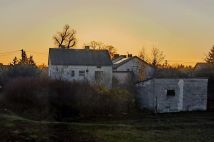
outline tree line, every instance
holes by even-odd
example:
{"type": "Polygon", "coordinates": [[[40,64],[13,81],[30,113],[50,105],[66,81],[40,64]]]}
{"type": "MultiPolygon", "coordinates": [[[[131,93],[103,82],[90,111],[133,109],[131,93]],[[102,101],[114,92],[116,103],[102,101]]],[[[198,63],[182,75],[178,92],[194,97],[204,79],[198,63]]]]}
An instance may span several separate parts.
{"type": "MultiPolygon", "coordinates": [[[[76,30],[72,29],[68,24],[66,24],[61,32],[57,32],[53,37],[54,42],[55,46],[59,48],[63,48],[68,49],[73,48],[76,46],[77,42],[76,34],[77,34],[76,30]]],[[[170,67],[172,66],[168,64],[167,60],[165,60],[165,56],[163,52],[159,48],[155,47],[154,46],[151,50],[151,55],[146,54],[145,49],[146,48],[142,48],[139,52],[137,56],[141,58],[143,60],[151,64],[156,67],[170,67]]],[[[102,43],[104,42],[96,41],[92,41],[83,45],[88,46],[92,49],[97,50],[108,50],[111,57],[112,58],[114,58],[114,56],[117,52],[116,48],[112,45],[102,43]]],[[[36,62],[34,60],[32,55],[31,55],[28,57],[25,50],[22,49],[21,52],[21,58],[19,59],[16,57],[15,56],[13,60],[10,64],[10,65],[27,64],[31,65],[36,66],[36,62]]],[[[210,64],[214,64],[214,45],[210,50],[206,56],[204,60],[205,62],[210,64]]]]}
{"type": "MultiPolygon", "coordinates": [[[[72,29],[68,24],[66,24],[61,32],[57,32],[53,37],[54,42],[56,47],[61,48],[67,48],[65,49],[74,48],[76,45],[77,43],[76,32],[77,34],[76,30],[72,29]]],[[[143,60],[151,64],[156,67],[162,65],[160,66],[166,65],[164,66],[169,66],[165,57],[164,53],[159,48],[155,47],[154,46],[151,50],[151,54],[150,56],[146,54],[145,50],[143,47],[139,52],[138,57],[139,57],[143,60]],[[165,60],[165,62],[163,61],[165,60]]],[[[107,45],[102,42],[98,41],[92,41],[89,43],[85,44],[85,46],[89,46],[91,49],[98,50],[108,50],[110,54],[111,57],[113,58],[117,51],[115,47],[111,45],[107,45]]],[[[205,59],[205,62],[209,63],[214,64],[214,45],[210,50],[208,54],[205,59]]]]}

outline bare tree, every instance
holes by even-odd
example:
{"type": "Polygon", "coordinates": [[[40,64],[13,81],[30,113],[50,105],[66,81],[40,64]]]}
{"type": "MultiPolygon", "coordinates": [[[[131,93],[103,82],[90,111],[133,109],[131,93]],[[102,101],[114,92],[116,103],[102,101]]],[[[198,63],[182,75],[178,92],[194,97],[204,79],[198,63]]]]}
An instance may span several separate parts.
{"type": "Polygon", "coordinates": [[[95,41],[92,41],[88,44],[86,44],[92,48],[92,49],[97,50],[108,50],[111,57],[111,59],[114,55],[115,53],[116,55],[116,48],[114,46],[110,45],[105,45],[104,43],[95,41]]]}
{"type": "Polygon", "coordinates": [[[96,49],[97,45],[97,42],[95,41],[91,41],[88,46],[89,46],[93,49],[96,49]]]}
{"type": "Polygon", "coordinates": [[[105,47],[104,43],[103,43],[99,41],[92,41],[87,45],[89,46],[93,49],[95,49],[100,50],[105,48],[105,47]]]}
{"type": "Polygon", "coordinates": [[[75,37],[76,31],[72,30],[72,31],[68,37],[67,40],[67,46],[66,44],[67,48],[69,48],[74,47],[76,44],[76,38],[75,37]]]}
{"type": "Polygon", "coordinates": [[[76,44],[76,32],[73,28],[72,30],[69,25],[65,25],[62,32],[59,32],[55,35],[53,37],[56,47],[57,46],[60,48],[70,48],[75,46],[76,44]]]}
{"type": "Polygon", "coordinates": [[[107,47],[106,45],[104,49],[108,50],[111,57],[112,59],[114,55],[114,54],[118,53],[117,52],[115,47],[111,45],[107,45],[107,47]]]}
{"type": "Polygon", "coordinates": [[[144,47],[142,47],[139,53],[138,57],[147,62],[149,62],[150,59],[149,58],[147,55],[144,47]]]}
{"type": "Polygon", "coordinates": [[[151,61],[152,65],[157,66],[161,64],[161,62],[165,59],[165,55],[164,57],[163,51],[160,51],[158,48],[154,47],[153,49],[152,47],[151,56],[151,61]]]}

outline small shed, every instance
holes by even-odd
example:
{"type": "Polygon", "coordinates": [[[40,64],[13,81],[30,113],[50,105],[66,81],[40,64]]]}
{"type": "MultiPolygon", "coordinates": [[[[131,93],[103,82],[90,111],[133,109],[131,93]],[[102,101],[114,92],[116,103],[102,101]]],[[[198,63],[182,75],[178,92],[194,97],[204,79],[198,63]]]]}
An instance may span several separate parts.
{"type": "Polygon", "coordinates": [[[163,78],[165,79],[152,79],[141,82],[137,84],[136,83],[138,95],[137,96],[137,101],[141,109],[148,109],[158,113],[172,112],[189,111],[203,111],[207,110],[207,89],[208,79],[197,79],[193,78],[189,79],[167,79],[163,78]]]}

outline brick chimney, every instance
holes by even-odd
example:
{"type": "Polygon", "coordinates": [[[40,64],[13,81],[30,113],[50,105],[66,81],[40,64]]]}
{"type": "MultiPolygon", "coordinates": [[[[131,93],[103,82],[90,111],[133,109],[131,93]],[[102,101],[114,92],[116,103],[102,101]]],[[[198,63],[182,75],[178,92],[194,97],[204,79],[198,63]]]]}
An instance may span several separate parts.
{"type": "Polygon", "coordinates": [[[132,54],[128,54],[128,58],[131,58],[132,56],[132,54]]]}
{"type": "Polygon", "coordinates": [[[118,54],[114,54],[113,58],[117,58],[121,55],[118,54]]]}
{"type": "Polygon", "coordinates": [[[85,49],[88,50],[90,49],[90,46],[85,46],[85,49]]]}

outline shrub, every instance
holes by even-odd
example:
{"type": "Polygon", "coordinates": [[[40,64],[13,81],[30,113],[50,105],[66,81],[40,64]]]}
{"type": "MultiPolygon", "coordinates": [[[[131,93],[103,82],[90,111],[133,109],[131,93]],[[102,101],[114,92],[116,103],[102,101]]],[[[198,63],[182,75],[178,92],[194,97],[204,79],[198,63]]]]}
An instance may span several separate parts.
{"type": "Polygon", "coordinates": [[[40,70],[37,66],[29,64],[17,64],[15,65],[11,65],[5,66],[0,68],[0,84],[5,84],[9,81],[15,79],[13,78],[28,77],[38,77],[42,74],[43,76],[43,77],[46,75],[43,75],[44,74],[41,69],[40,70]]]}
{"type": "Polygon", "coordinates": [[[40,73],[39,69],[34,65],[24,64],[19,64],[11,66],[10,66],[8,70],[7,75],[12,78],[17,77],[35,77],[39,75],[40,73]]]}
{"type": "Polygon", "coordinates": [[[211,67],[207,69],[202,69],[199,71],[195,71],[194,73],[194,77],[203,77],[211,79],[214,79],[214,67],[211,67]]]}
{"type": "Polygon", "coordinates": [[[41,120],[46,119],[52,119],[60,121],[67,119],[80,118],[78,117],[84,118],[104,116],[115,116],[127,114],[130,110],[133,105],[133,95],[124,89],[109,89],[102,87],[97,87],[89,85],[87,82],[71,82],[67,81],[46,79],[38,78],[17,78],[7,83],[5,89],[3,99],[4,104],[11,110],[16,113],[23,116],[33,119],[41,120]]]}
{"type": "Polygon", "coordinates": [[[39,79],[31,78],[17,78],[7,83],[5,87],[3,99],[6,106],[10,109],[16,113],[32,118],[41,119],[48,117],[48,111],[49,107],[48,100],[48,90],[47,85],[48,80],[39,79]]]}
{"type": "Polygon", "coordinates": [[[75,94],[77,93],[77,89],[80,88],[81,84],[76,82],[71,82],[59,80],[52,80],[49,85],[49,95],[50,111],[54,118],[59,121],[62,120],[63,120],[63,118],[76,116],[78,115],[78,111],[75,107],[74,105],[76,100],[75,99],[75,94]]]}

